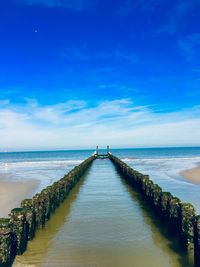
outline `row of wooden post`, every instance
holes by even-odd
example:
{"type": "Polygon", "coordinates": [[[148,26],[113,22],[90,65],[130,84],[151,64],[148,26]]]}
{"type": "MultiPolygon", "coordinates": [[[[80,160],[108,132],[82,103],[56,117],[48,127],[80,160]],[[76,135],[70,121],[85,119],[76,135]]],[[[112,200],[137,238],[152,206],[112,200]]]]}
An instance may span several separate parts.
{"type": "MultiPolygon", "coordinates": [[[[17,254],[20,255],[26,250],[27,242],[33,238],[36,230],[43,227],[54,211],[67,196],[73,187],[88,168],[96,157],[92,156],[83,162],[72,170],[60,180],[52,185],[42,190],[41,193],[37,194],[31,199],[27,199],[23,200],[20,207],[12,210],[8,218],[4,218],[0,219],[0,266],[11,266],[14,259],[17,254]]],[[[181,246],[184,248],[194,248],[194,259],[195,267],[200,267],[200,216],[196,216],[194,208],[190,203],[183,203],[169,192],[163,192],[161,188],[150,179],[148,175],[143,175],[130,167],[118,158],[108,153],[110,159],[128,182],[132,186],[140,192],[145,200],[151,207],[155,213],[160,219],[163,225],[164,225],[168,228],[170,233],[179,238],[181,246]]]]}
{"type": "Polygon", "coordinates": [[[144,175],[137,171],[133,169],[121,160],[118,158],[110,154],[109,156],[110,160],[114,163],[118,170],[132,187],[141,193],[144,199],[150,206],[155,213],[157,217],[159,217],[162,224],[167,227],[170,233],[174,236],[179,238],[181,247],[185,249],[189,249],[190,248],[194,249],[194,261],[195,267],[200,267],[200,216],[196,216],[194,207],[189,203],[182,203],[178,198],[173,196],[170,192],[163,192],[161,188],[156,184],[152,181],[148,175],[144,175]]]}
{"type": "Polygon", "coordinates": [[[35,236],[35,231],[39,228],[43,228],[46,222],[50,217],[55,210],[63,201],[68,195],[71,190],[81,177],[91,164],[95,157],[93,156],[84,161],[78,166],[73,169],[66,175],[63,178],[42,190],[39,194],[37,194],[31,199],[26,199],[21,202],[21,207],[13,209],[9,215],[9,218],[4,218],[0,219],[0,266],[11,266],[14,259],[16,255],[22,254],[26,249],[28,240],[30,240],[35,236]]]}

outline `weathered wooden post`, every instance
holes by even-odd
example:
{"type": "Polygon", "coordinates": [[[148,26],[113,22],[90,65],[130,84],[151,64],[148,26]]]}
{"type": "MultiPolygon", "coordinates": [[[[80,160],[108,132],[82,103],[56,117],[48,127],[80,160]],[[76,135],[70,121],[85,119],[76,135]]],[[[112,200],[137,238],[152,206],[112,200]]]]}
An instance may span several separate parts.
{"type": "Polygon", "coordinates": [[[180,227],[179,218],[180,206],[181,202],[180,199],[176,198],[177,197],[173,197],[169,199],[169,207],[168,211],[169,223],[169,231],[170,231],[172,235],[177,236],[181,235],[180,234],[180,227]]]}
{"type": "Polygon", "coordinates": [[[141,186],[141,191],[144,198],[146,197],[146,190],[149,179],[149,176],[148,175],[144,175],[141,181],[142,185],[141,186]]]}
{"type": "Polygon", "coordinates": [[[24,208],[26,220],[28,224],[28,240],[30,240],[34,237],[36,229],[36,223],[35,212],[33,208],[32,201],[32,199],[24,199],[21,203],[21,207],[24,208]]]}
{"type": "Polygon", "coordinates": [[[96,146],[96,155],[98,155],[98,146],[96,146]]]}
{"type": "Polygon", "coordinates": [[[179,216],[180,232],[180,245],[184,248],[186,249],[192,247],[193,243],[194,233],[194,229],[193,222],[195,215],[195,211],[194,206],[188,203],[181,203],[180,206],[179,216]]]}
{"type": "Polygon", "coordinates": [[[41,192],[41,193],[43,196],[45,203],[45,220],[48,220],[50,218],[51,212],[52,211],[51,208],[51,203],[52,205],[51,198],[51,191],[49,189],[52,187],[48,187],[44,189],[41,192]]]}
{"type": "Polygon", "coordinates": [[[156,184],[155,183],[152,193],[152,205],[154,210],[157,215],[159,215],[160,200],[161,198],[162,191],[161,187],[160,187],[156,184]]]}
{"type": "Polygon", "coordinates": [[[169,225],[169,216],[168,218],[169,212],[169,203],[171,198],[173,197],[170,192],[163,192],[161,193],[160,202],[160,217],[162,222],[167,226],[169,225]]]}
{"type": "Polygon", "coordinates": [[[148,179],[145,181],[145,196],[144,196],[147,201],[147,203],[149,203],[150,205],[151,201],[151,192],[153,185],[153,181],[148,179]]]}
{"type": "Polygon", "coordinates": [[[16,208],[12,210],[9,216],[10,216],[10,221],[12,225],[12,230],[15,235],[16,239],[16,252],[19,256],[20,255],[25,251],[27,245],[28,237],[28,223],[27,225],[25,214],[25,210],[22,208],[16,208]]]}
{"type": "Polygon", "coordinates": [[[42,197],[41,192],[40,194],[36,194],[33,198],[33,206],[35,213],[36,223],[36,227],[39,228],[43,228],[45,224],[45,217],[46,211],[44,205],[44,201],[42,197]]]}
{"type": "Polygon", "coordinates": [[[3,218],[1,219],[0,220],[0,266],[11,266],[13,261],[16,254],[16,245],[14,236],[12,232],[12,226],[9,219],[3,218]]]}
{"type": "Polygon", "coordinates": [[[107,146],[107,154],[111,153],[110,152],[110,148],[108,144],[107,146]]]}
{"type": "Polygon", "coordinates": [[[199,267],[200,265],[200,215],[195,217],[193,222],[194,224],[194,263],[195,267],[199,267]]]}

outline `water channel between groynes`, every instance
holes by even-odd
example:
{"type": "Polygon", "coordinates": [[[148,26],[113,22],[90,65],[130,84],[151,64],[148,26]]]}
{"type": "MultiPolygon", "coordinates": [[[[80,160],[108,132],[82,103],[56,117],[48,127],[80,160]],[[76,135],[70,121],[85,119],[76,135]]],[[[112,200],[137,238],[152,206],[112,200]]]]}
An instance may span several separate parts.
{"type": "Polygon", "coordinates": [[[35,238],[29,242],[27,251],[21,256],[17,256],[13,266],[18,267],[56,266],[79,267],[77,266],[94,267],[163,267],[188,267],[193,266],[188,255],[179,251],[175,243],[168,237],[163,229],[159,228],[159,224],[155,221],[154,217],[148,210],[141,200],[138,194],[131,189],[120,177],[111,161],[107,160],[95,160],[84,176],[72,191],[67,199],[61,205],[46,224],[45,228],[37,231],[35,238]]]}

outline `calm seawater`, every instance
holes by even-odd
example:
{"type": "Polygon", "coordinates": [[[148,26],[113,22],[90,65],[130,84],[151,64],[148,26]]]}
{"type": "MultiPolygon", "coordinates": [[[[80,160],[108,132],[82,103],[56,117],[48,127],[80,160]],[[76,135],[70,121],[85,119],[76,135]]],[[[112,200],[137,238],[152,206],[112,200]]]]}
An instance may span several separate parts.
{"type": "MultiPolygon", "coordinates": [[[[181,253],[155,220],[140,199],[140,197],[125,184],[109,160],[96,160],[91,167],[72,192],[67,200],[60,207],[47,223],[44,229],[38,231],[34,240],[29,242],[28,249],[23,255],[17,257],[14,266],[84,266],[104,267],[111,266],[127,267],[131,266],[140,267],[163,267],[168,266],[177,267],[181,266],[188,267],[192,266],[192,256],[181,253]]],[[[199,213],[200,193],[200,186],[188,182],[179,175],[180,171],[197,166],[200,161],[200,148],[160,148],[158,149],[126,149],[112,150],[111,152],[124,160],[134,168],[144,173],[150,174],[151,178],[168,191],[186,201],[192,202],[199,213]]],[[[40,183],[39,189],[60,178],[73,167],[92,154],[93,151],[52,151],[44,152],[0,153],[0,176],[9,173],[12,180],[33,179],[38,179],[40,183]]]]}

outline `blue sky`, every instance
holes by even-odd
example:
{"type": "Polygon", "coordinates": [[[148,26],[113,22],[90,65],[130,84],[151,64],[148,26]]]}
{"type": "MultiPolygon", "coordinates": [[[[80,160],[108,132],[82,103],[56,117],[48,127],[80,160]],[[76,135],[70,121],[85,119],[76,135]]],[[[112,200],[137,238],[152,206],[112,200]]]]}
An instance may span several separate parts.
{"type": "Polygon", "coordinates": [[[104,146],[108,143],[115,147],[166,146],[199,145],[200,125],[200,0],[107,0],[1,0],[0,5],[0,137],[0,145],[3,150],[66,148],[82,148],[91,147],[97,144],[104,146]]]}

